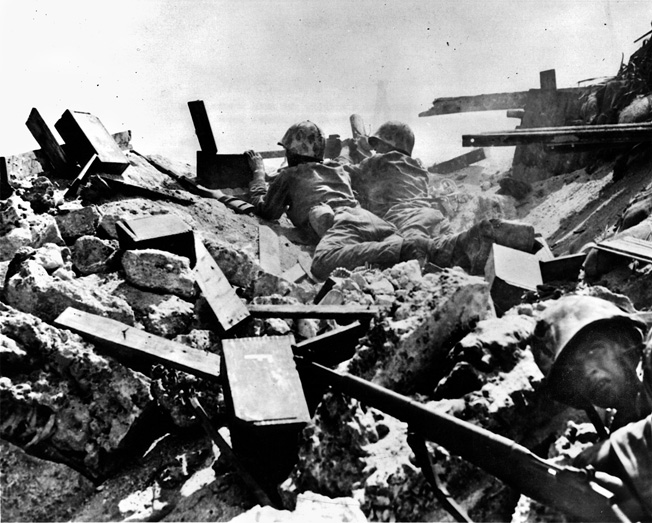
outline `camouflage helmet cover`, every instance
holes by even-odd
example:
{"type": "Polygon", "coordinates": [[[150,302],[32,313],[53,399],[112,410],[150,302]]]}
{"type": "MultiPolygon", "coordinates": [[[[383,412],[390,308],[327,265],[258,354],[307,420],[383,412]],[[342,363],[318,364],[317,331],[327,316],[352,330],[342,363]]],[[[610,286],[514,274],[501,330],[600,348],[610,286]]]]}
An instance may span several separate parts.
{"type": "Polygon", "coordinates": [[[324,133],[317,125],[310,121],[304,121],[293,125],[288,129],[279,144],[288,151],[297,155],[322,160],[324,156],[326,141],[324,133]]]}
{"type": "Polygon", "coordinates": [[[369,138],[369,142],[372,147],[375,147],[378,141],[384,142],[399,151],[411,157],[415,141],[415,135],[409,126],[404,123],[396,121],[388,121],[381,125],[369,138]]]}
{"type": "Polygon", "coordinates": [[[584,343],[593,336],[617,336],[620,340],[624,336],[636,343],[642,343],[646,327],[645,323],[636,318],[634,314],[629,314],[608,300],[589,296],[566,296],[557,300],[544,311],[538,321],[532,345],[536,362],[546,377],[550,388],[556,398],[570,405],[578,407],[583,406],[566,373],[566,366],[572,355],[582,350],[584,343]]]}

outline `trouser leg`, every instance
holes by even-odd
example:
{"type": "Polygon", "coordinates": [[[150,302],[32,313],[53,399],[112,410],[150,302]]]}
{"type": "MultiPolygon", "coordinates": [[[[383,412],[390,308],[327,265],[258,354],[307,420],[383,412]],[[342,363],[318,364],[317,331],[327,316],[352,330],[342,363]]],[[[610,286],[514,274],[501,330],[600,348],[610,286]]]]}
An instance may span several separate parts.
{"type": "Polygon", "coordinates": [[[311,270],[315,276],[321,279],[326,279],[334,269],[339,267],[350,269],[368,264],[383,266],[389,266],[399,262],[403,239],[396,234],[396,228],[388,222],[361,208],[350,208],[336,209],[333,226],[327,231],[317,246],[314,255],[311,270]]]}

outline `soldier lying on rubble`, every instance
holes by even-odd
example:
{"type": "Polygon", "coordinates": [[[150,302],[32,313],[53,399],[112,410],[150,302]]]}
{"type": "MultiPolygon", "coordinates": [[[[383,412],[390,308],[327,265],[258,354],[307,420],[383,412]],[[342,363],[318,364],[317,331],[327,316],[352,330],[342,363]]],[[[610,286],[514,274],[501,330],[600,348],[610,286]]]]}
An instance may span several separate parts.
{"type": "Polygon", "coordinates": [[[590,409],[594,406],[617,410],[610,427],[613,431],[609,439],[593,446],[578,456],[575,464],[579,466],[592,465],[597,469],[620,477],[638,496],[652,515],[652,394],[652,337],[644,338],[649,326],[644,320],[645,314],[628,314],[609,301],[594,297],[582,296],[565,296],[545,309],[537,325],[533,349],[538,364],[546,376],[546,385],[553,397],[566,404],[581,409],[590,409]]]}
{"type": "Polygon", "coordinates": [[[277,219],[285,212],[296,227],[309,231],[320,238],[314,254],[312,271],[315,276],[324,279],[337,267],[352,269],[367,263],[383,267],[387,267],[406,260],[417,259],[421,262],[429,261],[443,267],[457,265],[474,274],[481,274],[494,242],[511,245],[513,237],[525,238],[531,249],[534,235],[532,227],[495,220],[486,220],[459,234],[439,237],[435,239],[401,235],[396,226],[360,206],[354,196],[349,175],[341,164],[335,161],[324,161],[325,135],[317,125],[307,120],[290,127],[279,144],[285,148],[288,166],[280,170],[268,187],[265,181],[265,171],[261,156],[251,150],[246,153],[254,175],[249,187],[251,201],[260,216],[269,220],[277,219]]]}
{"type": "Polygon", "coordinates": [[[451,235],[448,221],[437,207],[430,193],[428,172],[419,160],[411,156],[416,139],[412,130],[406,123],[395,121],[384,122],[369,138],[362,136],[356,141],[345,140],[338,161],[344,164],[351,176],[352,186],[361,206],[395,225],[403,238],[420,238],[424,250],[430,254],[428,261],[440,266],[458,265],[472,274],[482,274],[492,242],[531,253],[534,241],[534,228],[530,225],[497,219],[483,220],[467,231],[456,235],[451,235]],[[476,253],[475,257],[469,258],[468,253],[476,253]]]}

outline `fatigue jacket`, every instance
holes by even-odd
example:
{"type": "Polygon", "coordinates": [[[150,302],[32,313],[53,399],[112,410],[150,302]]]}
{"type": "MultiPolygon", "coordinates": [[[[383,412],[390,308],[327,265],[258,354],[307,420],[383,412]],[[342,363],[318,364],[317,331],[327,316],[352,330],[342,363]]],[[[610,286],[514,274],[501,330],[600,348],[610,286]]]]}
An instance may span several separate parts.
{"type": "Polygon", "coordinates": [[[305,228],[309,226],[309,212],[311,208],[324,203],[334,208],[343,207],[357,207],[358,203],[354,196],[351,186],[350,176],[338,162],[327,161],[323,163],[311,162],[281,169],[276,177],[268,185],[262,180],[255,180],[249,185],[250,201],[256,208],[257,214],[266,219],[273,220],[278,219],[285,212],[294,225],[299,228],[305,228]]]}
{"type": "Polygon", "coordinates": [[[381,217],[385,217],[389,210],[396,205],[415,207],[431,207],[430,202],[425,199],[429,196],[428,187],[428,173],[423,167],[419,160],[397,151],[392,151],[384,154],[377,154],[365,159],[359,165],[346,165],[345,169],[350,173],[353,188],[362,207],[381,217]]]}

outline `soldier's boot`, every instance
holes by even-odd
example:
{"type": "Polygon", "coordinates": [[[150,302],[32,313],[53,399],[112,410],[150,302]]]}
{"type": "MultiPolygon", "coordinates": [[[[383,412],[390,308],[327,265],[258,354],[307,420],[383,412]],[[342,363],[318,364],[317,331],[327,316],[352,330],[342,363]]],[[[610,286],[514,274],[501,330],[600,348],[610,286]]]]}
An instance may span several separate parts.
{"type": "Polygon", "coordinates": [[[428,261],[442,267],[459,266],[471,274],[482,275],[494,243],[526,252],[533,252],[535,231],[532,225],[498,219],[486,219],[476,224],[466,231],[453,235],[441,237],[433,240],[428,252],[428,261]]]}

